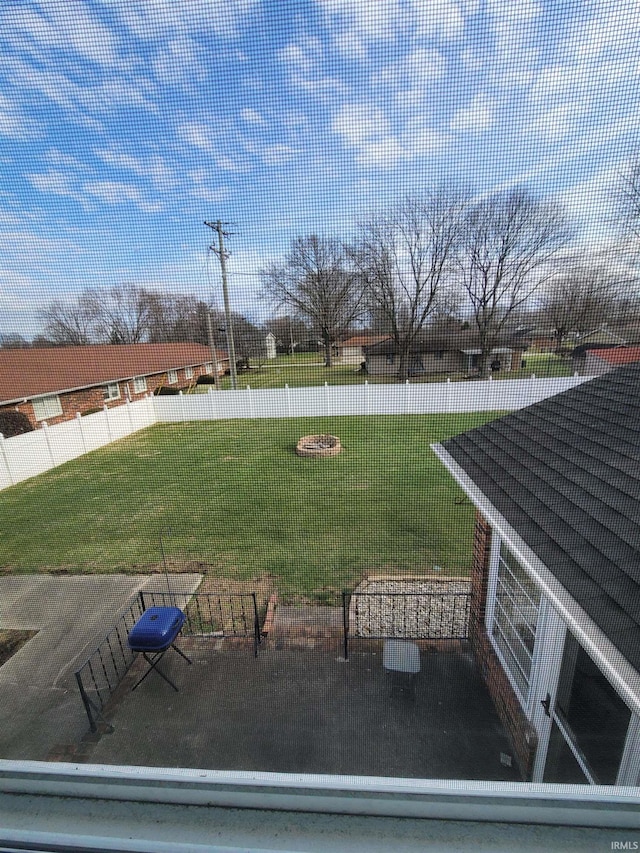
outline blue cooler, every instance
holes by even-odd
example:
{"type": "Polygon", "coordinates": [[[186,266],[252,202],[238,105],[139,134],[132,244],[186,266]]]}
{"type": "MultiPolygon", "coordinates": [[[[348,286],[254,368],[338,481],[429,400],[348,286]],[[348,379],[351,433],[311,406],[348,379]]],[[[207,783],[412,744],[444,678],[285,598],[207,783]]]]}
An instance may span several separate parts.
{"type": "Polygon", "coordinates": [[[155,606],[147,609],[137,621],[128,636],[128,645],[133,651],[144,652],[157,652],[162,651],[170,647],[182,628],[186,618],[185,614],[177,607],[165,607],[155,606]]]}

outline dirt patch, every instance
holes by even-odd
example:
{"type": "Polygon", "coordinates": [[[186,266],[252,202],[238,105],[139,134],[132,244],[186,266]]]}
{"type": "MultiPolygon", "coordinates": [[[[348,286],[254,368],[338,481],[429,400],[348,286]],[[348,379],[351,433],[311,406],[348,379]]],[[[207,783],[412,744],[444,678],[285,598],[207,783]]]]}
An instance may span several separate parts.
{"type": "Polygon", "coordinates": [[[7,662],[27,642],[36,635],[37,631],[31,630],[3,630],[0,630],[0,666],[7,662]]]}

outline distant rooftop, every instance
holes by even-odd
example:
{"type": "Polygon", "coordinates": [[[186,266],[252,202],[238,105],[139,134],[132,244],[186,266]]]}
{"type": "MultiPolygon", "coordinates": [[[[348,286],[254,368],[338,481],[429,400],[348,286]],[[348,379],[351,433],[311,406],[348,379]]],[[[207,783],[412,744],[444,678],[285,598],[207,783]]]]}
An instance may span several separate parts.
{"type": "MultiPolygon", "coordinates": [[[[164,343],[160,344],[96,345],[74,347],[0,349],[0,402],[7,403],[44,394],[73,390],[189,366],[193,366],[211,362],[212,358],[209,347],[193,343],[164,343]]],[[[227,360],[227,353],[218,350],[218,360],[227,360]]]]}

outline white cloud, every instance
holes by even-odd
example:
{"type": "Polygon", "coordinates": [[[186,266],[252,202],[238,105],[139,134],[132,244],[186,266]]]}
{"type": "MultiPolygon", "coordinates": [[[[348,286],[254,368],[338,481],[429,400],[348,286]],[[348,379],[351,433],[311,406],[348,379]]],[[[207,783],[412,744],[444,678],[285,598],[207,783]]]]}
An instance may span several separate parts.
{"type": "Polygon", "coordinates": [[[214,152],[216,149],[210,126],[199,122],[188,122],[179,126],[177,130],[178,135],[186,142],[192,146],[208,152],[214,152]]]}
{"type": "Polygon", "coordinates": [[[38,126],[36,122],[22,114],[18,108],[10,100],[0,93],[0,135],[17,140],[25,140],[38,135],[38,126]]]}
{"type": "Polygon", "coordinates": [[[164,208],[160,201],[153,202],[146,200],[138,187],[122,182],[102,180],[86,182],[82,185],[82,192],[99,199],[108,204],[113,205],[125,203],[133,203],[143,211],[148,213],[159,212],[164,208]]]}
{"type": "Polygon", "coordinates": [[[241,111],[241,116],[242,120],[248,124],[256,126],[262,126],[266,124],[265,120],[259,112],[250,108],[246,108],[241,111]]]}
{"type": "Polygon", "coordinates": [[[374,105],[354,104],[344,104],[334,117],[332,124],[332,130],[340,136],[348,146],[355,147],[380,141],[389,135],[389,123],[380,109],[374,105]]]}
{"type": "Polygon", "coordinates": [[[445,72],[446,64],[445,58],[440,51],[433,49],[420,48],[413,51],[404,58],[385,67],[374,77],[375,82],[418,91],[425,88],[434,81],[442,78],[445,72]]]}
{"type": "Polygon", "coordinates": [[[43,193],[70,197],[79,200],[80,197],[73,184],[72,178],[64,172],[52,170],[44,174],[34,173],[24,175],[30,183],[39,191],[43,193]]]}
{"type": "Polygon", "coordinates": [[[94,152],[103,162],[115,168],[128,170],[140,176],[150,178],[157,188],[168,189],[176,185],[176,178],[174,170],[157,154],[146,158],[139,158],[123,152],[112,149],[98,149],[94,152]]]}
{"type": "Polygon", "coordinates": [[[289,162],[294,159],[298,152],[289,146],[282,144],[274,144],[263,149],[262,154],[262,158],[265,165],[272,166],[277,166],[289,162]]]}
{"type": "Polygon", "coordinates": [[[32,48],[35,55],[42,60],[42,49],[53,49],[65,52],[73,51],[83,58],[100,65],[113,66],[118,60],[118,40],[114,33],[91,13],[90,7],[81,3],[70,5],[50,0],[41,0],[38,9],[17,4],[7,4],[2,14],[2,24],[5,36],[11,42],[23,50],[32,48]]]}
{"type": "Polygon", "coordinates": [[[417,20],[416,36],[431,39],[437,38],[443,41],[452,41],[461,37],[464,31],[465,23],[462,4],[450,0],[430,0],[426,3],[421,0],[413,0],[412,4],[417,20]]]}
{"type": "Polygon", "coordinates": [[[451,130],[459,132],[479,134],[489,129],[493,125],[496,107],[495,101],[486,93],[481,92],[477,94],[468,106],[457,111],[451,122],[451,130]]]}
{"type": "Polygon", "coordinates": [[[172,39],[160,48],[153,62],[153,68],[156,78],[166,84],[191,84],[204,81],[208,75],[205,65],[200,60],[197,47],[192,39],[182,36],[172,39]]]}
{"type": "Polygon", "coordinates": [[[226,2],[195,2],[195,0],[179,3],[174,0],[145,0],[141,3],[123,3],[119,0],[100,0],[103,4],[117,10],[123,23],[139,38],[147,40],[161,38],[167,34],[198,33],[206,33],[211,32],[218,36],[230,38],[236,36],[241,25],[259,4],[259,0],[226,0],[226,2]]]}

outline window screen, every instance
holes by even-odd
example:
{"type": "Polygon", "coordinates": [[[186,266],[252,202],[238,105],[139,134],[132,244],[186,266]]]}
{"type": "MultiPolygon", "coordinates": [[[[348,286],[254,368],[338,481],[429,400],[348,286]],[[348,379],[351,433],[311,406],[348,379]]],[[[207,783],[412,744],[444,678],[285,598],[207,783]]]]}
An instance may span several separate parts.
{"type": "MultiPolygon", "coordinates": [[[[639,15],[631,0],[583,3],[398,0],[227,1],[27,0],[1,4],[0,434],[0,758],[339,775],[526,782],[544,780],[545,756],[559,738],[543,708],[554,708],[566,630],[581,644],[600,638],[588,657],[618,698],[598,691],[594,672],[580,668],[585,695],[616,710],[616,761],[601,778],[637,785],[639,741],[637,558],[637,386],[633,364],[640,361],[638,69],[639,15]],[[498,528],[503,542],[495,591],[489,582],[491,537],[498,528]],[[538,613],[555,615],[557,637],[538,613]],[[542,632],[548,655],[532,654],[542,632]]],[[[575,729],[595,765],[601,753],[582,729],[603,716],[583,714],[575,729]]]]}

